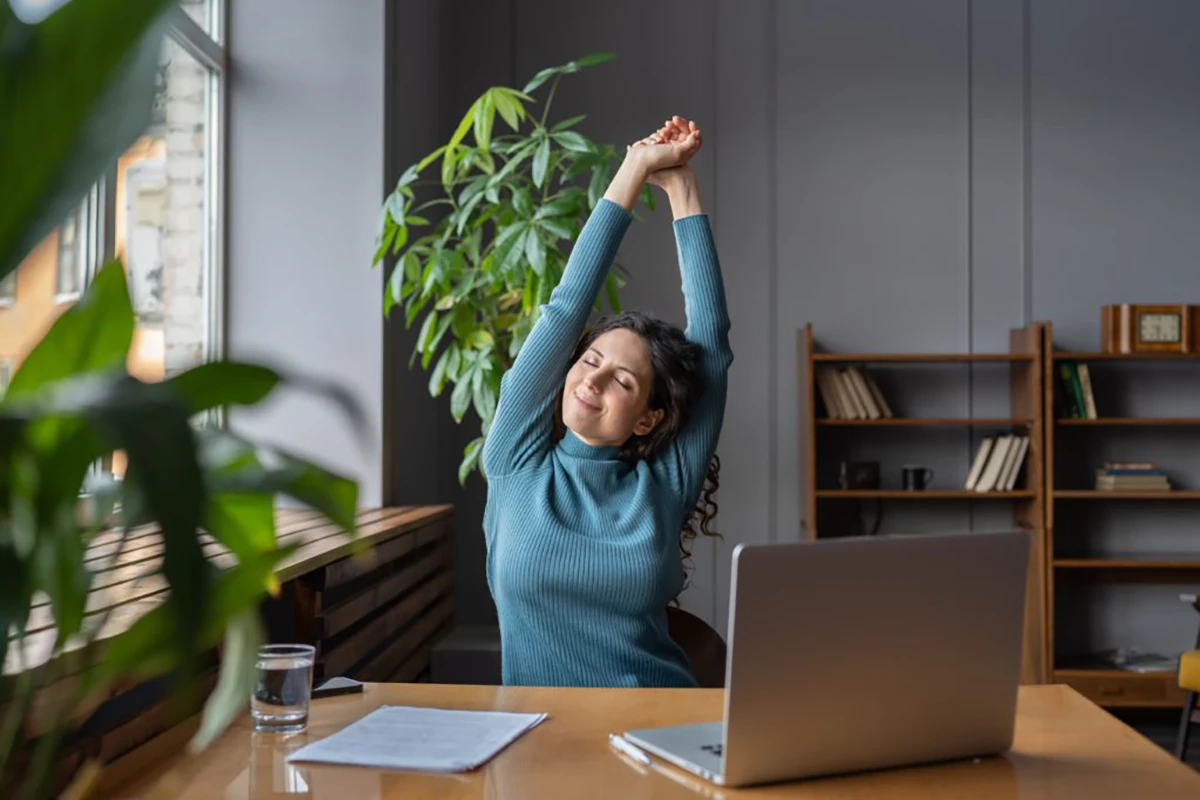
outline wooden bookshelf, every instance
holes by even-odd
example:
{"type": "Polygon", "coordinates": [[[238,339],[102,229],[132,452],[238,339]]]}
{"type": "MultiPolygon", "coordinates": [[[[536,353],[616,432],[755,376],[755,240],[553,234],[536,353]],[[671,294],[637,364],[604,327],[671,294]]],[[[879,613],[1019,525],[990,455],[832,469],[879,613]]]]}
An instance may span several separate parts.
{"type": "MultiPolygon", "coordinates": [[[[1191,489],[1117,491],[1089,488],[1095,477],[1089,469],[1096,466],[1077,456],[1102,440],[1092,438],[1120,434],[1122,442],[1147,435],[1156,428],[1185,430],[1200,426],[1200,417],[1171,417],[1103,416],[1104,397],[1094,391],[1098,414],[1097,418],[1071,418],[1068,411],[1055,406],[1062,398],[1055,393],[1061,365],[1067,362],[1109,364],[1109,385],[1136,390],[1136,385],[1124,377],[1125,362],[1178,362],[1178,369],[1191,369],[1197,355],[1120,353],[1056,350],[1052,323],[1043,325],[1045,499],[1046,586],[1045,651],[1050,657],[1049,673],[1054,681],[1068,684],[1098,704],[1108,707],[1178,707],[1183,699],[1174,671],[1142,673],[1112,668],[1093,656],[1065,652],[1056,626],[1070,626],[1071,633],[1087,629],[1088,619],[1057,618],[1056,603],[1073,611],[1062,614],[1093,612],[1078,602],[1076,592],[1092,592],[1097,584],[1141,584],[1174,595],[1174,585],[1200,580],[1200,550],[1177,553],[1086,552],[1095,522],[1109,512],[1110,504],[1145,504],[1145,514],[1152,515],[1158,504],[1200,500],[1200,491],[1191,489]],[[1067,539],[1075,541],[1073,552],[1065,543],[1067,539]]],[[[1149,450],[1142,457],[1130,460],[1155,460],[1155,454],[1149,450]]]]}
{"type": "Polygon", "coordinates": [[[881,514],[890,508],[911,508],[918,504],[1010,504],[1013,527],[1029,531],[1031,542],[1022,657],[1022,683],[1042,683],[1048,679],[1049,658],[1045,648],[1044,580],[1045,576],[1043,445],[1043,331],[1040,322],[1010,331],[1008,353],[965,353],[829,352],[819,349],[811,323],[798,331],[798,374],[801,378],[800,441],[804,462],[802,537],[813,539],[849,535],[859,527],[862,507],[881,514]],[[967,366],[963,380],[972,380],[972,365],[1008,370],[1007,415],[978,417],[904,416],[895,408],[896,416],[873,419],[838,419],[829,414],[817,381],[818,369],[827,366],[877,365],[967,366]],[[847,441],[861,447],[884,435],[903,435],[923,442],[928,434],[921,429],[949,431],[962,428],[964,470],[954,477],[955,486],[938,474],[931,487],[918,492],[888,486],[897,482],[895,475],[885,475],[882,488],[850,490],[837,486],[837,464],[844,459],[847,441]],[[1012,490],[983,492],[965,489],[962,483],[977,453],[970,432],[983,429],[1030,436],[1029,446],[1012,490]]]}

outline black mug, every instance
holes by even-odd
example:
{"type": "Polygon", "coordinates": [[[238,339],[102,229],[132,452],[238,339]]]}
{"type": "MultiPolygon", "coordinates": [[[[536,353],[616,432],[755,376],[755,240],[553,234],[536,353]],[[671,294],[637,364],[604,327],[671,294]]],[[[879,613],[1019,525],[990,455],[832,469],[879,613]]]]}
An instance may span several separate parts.
{"type": "Polygon", "coordinates": [[[904,490],[909,491],[918,491],[926,489],[929,483],[933,480],[934,470],[925,467],[908,465],[903,467],[902,472],[902,485],[904,490]]]}

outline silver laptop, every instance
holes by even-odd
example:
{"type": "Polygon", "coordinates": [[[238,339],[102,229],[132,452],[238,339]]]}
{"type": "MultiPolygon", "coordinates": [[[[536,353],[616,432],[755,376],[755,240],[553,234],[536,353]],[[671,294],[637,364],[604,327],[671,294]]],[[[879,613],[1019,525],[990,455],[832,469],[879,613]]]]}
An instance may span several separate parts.
{"type": "Polygon", "coordinates": [[[1020,671],[1029,535],[1021,531],[1008,532],[860,537],[791,544],[739,545],[733,553],[724,720],[705,724],[626,731],[625,738],[639,747],[721,786],[739,786],[997,754],[1011,748],[1020,671]]]}

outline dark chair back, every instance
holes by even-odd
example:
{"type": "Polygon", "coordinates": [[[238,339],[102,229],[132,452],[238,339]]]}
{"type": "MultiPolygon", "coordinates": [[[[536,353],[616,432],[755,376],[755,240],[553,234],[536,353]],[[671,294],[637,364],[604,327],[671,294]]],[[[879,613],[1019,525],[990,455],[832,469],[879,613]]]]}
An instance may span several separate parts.
{"type": "Polygon", "coordinates": [[[726,644],[722,638],[712,627],[696,616],[680,608],[669,606],[667,610],[668,629],[670,637],[686,652],[692,672],[700,686],[706,688],[724,688],[726,664],[726,644]]]}

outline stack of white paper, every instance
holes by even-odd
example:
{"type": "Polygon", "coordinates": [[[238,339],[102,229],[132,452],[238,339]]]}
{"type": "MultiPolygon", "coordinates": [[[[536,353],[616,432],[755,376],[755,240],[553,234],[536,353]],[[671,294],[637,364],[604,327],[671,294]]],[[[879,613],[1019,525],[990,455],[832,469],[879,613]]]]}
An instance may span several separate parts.
{"type": "Polygon", "coordinates": [[[287,760],[437,772],[459,772],[471,770],[485,763],[513,741],[545,719],[546,714],[446,710],[397,706],[383,706],[331,736],[308,745],[290,755],[287,760]]]}

